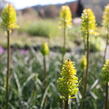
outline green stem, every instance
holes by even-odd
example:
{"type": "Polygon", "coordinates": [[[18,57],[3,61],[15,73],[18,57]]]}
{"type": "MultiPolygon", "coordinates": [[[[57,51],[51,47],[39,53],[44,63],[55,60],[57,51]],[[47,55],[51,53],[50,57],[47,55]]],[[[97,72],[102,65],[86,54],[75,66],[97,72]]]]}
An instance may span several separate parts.
{"type": "Polygon", "coordinates": [[[109,37],[107,32],[106,41],[106,46],[104,52],[104,63],[105,63],[107,51],[108,43],[109,38],[107,37],[109,37]]]}
{"type": "Polygon", "coordinates": [[[46,56],[43,56],[43,60],[44,72],[45,76],[47,72],[46,67],[46,56]]]}
{"type": "Polygon", "coordinates": [[[8,107],[9,97],[9,82],[10,68],[10,31],[8,29],[7,34],[7,68],[6,81],[6,109],[10,108],[8,107]]]}
{"type": "Polygon", "coordinates": [[[64,109],[68,109],[69,105],[68,107],[68,99],[66,99],[65,102],[64,109]]]}
{"type": "Polygon", "coordinates": [[[84,90],[84,94],[86,94],[87,86],[88,75],[89,71],[88,73],[89,69],[89,33],[88,31],[87,38],[87,51],[86,56],[87,62],[85,74],[85,83],[84,90]]]}
{"type": "Polygon", "coordinates": [[[63,45],[62,56],[62,64],[64,62],[64,58],[66,51],[66,23],[64,21],[64,27],[63,31],[64,39],[63,45]]]}
{"type": "MultiPolygon", "coordinates": [[[[106,82],[105,89],[105,102],[104,109],[108,109],[108,105],[109,101],[108,100],[108,82],[106,82]]],[[[107,50],[109,37],[107,32],[106,41],[106,45],[104,53],[104,64],[106,60],[106,58],[107,50]]],[[[107,30],[108,32],[108,29],[107,30]]]]}
{"type": "Polygon", "coordinates": [[[66,24],[64,22],[64,44],[63,47],[65,51],[66,48],[66,24]]]}
{"type": "Polygon", "coordinates": [[[85,105],[84,101],[86,97],[86,94],[88,81],[89,67],[89,55],[90,51],[89,46],[89,34],[88,23],[87,25],[87,31],[86,38],[87,36],[86,43],[86,55],[87,63],[86,68],[84,73],[83,84],[84,87],[83,92],[83,96],[82,105],[82,109],[86,108],[85,107],[85,105]]]}
{"type": "Polygon", "coordinates": [[[109,101],[108,98],[109,94],[108,96],[108,82],[106,82],[106,86],[104,87],[106,87],[105,91],[106,89],[105,98],[105,105],[104,109],[109,109],[108,106],[109,101]]]}
{"type": "Polygon", "coordinates": [[[86,49],[85,38],[83,38],[84,46],[84,52],[86,49]]]}

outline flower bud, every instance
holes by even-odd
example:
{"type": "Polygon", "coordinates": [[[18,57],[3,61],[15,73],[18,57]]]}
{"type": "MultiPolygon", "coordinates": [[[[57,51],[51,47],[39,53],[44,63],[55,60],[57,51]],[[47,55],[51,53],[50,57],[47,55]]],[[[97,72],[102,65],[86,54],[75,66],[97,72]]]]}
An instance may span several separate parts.
{"type": "Polygon", "coordinates": [[[43,56],[45,56],[49,54],[49,48],[47,43],[46,42],[42,44],[41,48],[41,52],[43,56]]]}
{"type": "Polygon", "coordinates": [[[80,61],[81,68],[86,69],[87,63],[87,61],[86,56],[83,56],[80,61]]]}

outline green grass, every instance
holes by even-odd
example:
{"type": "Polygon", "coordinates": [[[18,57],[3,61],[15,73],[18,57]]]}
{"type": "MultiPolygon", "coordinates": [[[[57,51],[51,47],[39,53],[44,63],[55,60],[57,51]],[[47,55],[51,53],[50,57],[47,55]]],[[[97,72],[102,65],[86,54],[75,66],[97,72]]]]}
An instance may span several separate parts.
{"type": "MultiPolygon", "coordinates": [[[[47,72],[46,79],[43,70],[43,65],[42,56],[38,51],[37,53],[32,49],[26,54],[21,54],[20,51],[14,51],[12,55],[12,60],[13,60],[11,64],[12,68],[10,76],[10,81],[9,100],[9,108],[12,109],[62,109],[61,106],[62,105],[60,101],[61,101],[59,93],[57,89],[57,84],[56,84],[58,76],[59,76],[61,61],[60,54],[58,53],[54,53],[54,55],[49,55],[47,58],[47,72]]],[[[87,97],[86,101],[88,106],[88,109],[102,109],[103,107],[103,88],[98,80],[99,80],[99,76],[102,64],[103,64],[103,58],[100,54],[92,53],[90,59],[90,73],[88,85],[89,88],[87,93],[87,97]]],[[[0,108],[2,109],[5,103],[5,80],[4,82],[6,75],[6,53],[2,55],[0,55],[0,103],[0,108]]],[[[77,109],[77,106],[79,106],[79,102],[81,102],[81,86],[82,88],[81,81],[83,73],[83,69],[80,66],[80,58],[81,58],[83,54],[78,52],[79,53],[74,53],[74,55],[70,54],[68,58],[74,61],[75,62],[75,66],[77,70],[77,75],[79,78],[80,83],[79,86],[79,90],[80,92],[76,103],[72,101],[72,109],[77,109]]]]}

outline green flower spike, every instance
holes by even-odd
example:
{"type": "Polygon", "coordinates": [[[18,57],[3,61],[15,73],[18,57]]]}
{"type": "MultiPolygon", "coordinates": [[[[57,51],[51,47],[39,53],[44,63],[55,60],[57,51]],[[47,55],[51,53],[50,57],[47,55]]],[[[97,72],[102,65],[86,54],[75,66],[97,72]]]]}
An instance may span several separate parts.
{"type": "Polygon", "coordinates": [[[62,96],[62,98],[66,99],[75,98],[74,96],[77,94],[79,89],[78,88],[78,77],[76,75],[76,70],[74,66],[74,63],[72,61],[68,60],[66,60],[63,65],[62,68],[60,75],[60,76],[57,81],[58,88],[60,93],[62,96]]]}
{"type": "Polygon", "coordinates": [[[5,8],[3,10],[1,15],[2,23],[1,21],[1,26],[4,30],[8,31],[7,30],[11,31],[10,30],[20,27],[16,24],[16,12],[14,8],[11,4],[7,4],[5,8]]]}

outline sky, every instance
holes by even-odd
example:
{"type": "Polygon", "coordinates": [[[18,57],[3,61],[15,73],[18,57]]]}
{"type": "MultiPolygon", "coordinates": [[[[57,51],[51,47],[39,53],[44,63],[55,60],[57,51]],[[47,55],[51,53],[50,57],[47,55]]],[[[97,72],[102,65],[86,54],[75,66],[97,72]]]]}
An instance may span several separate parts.
{"type": "Polygon", "coordinates": [[[51,4],[63,3],[73,1],[77,1],[75,0],[5,0],[9,2],[10,2],[14,5],[16,9],[21,9],[27,7],[28,7],[36,5],[40,5],[51,4]]]}

